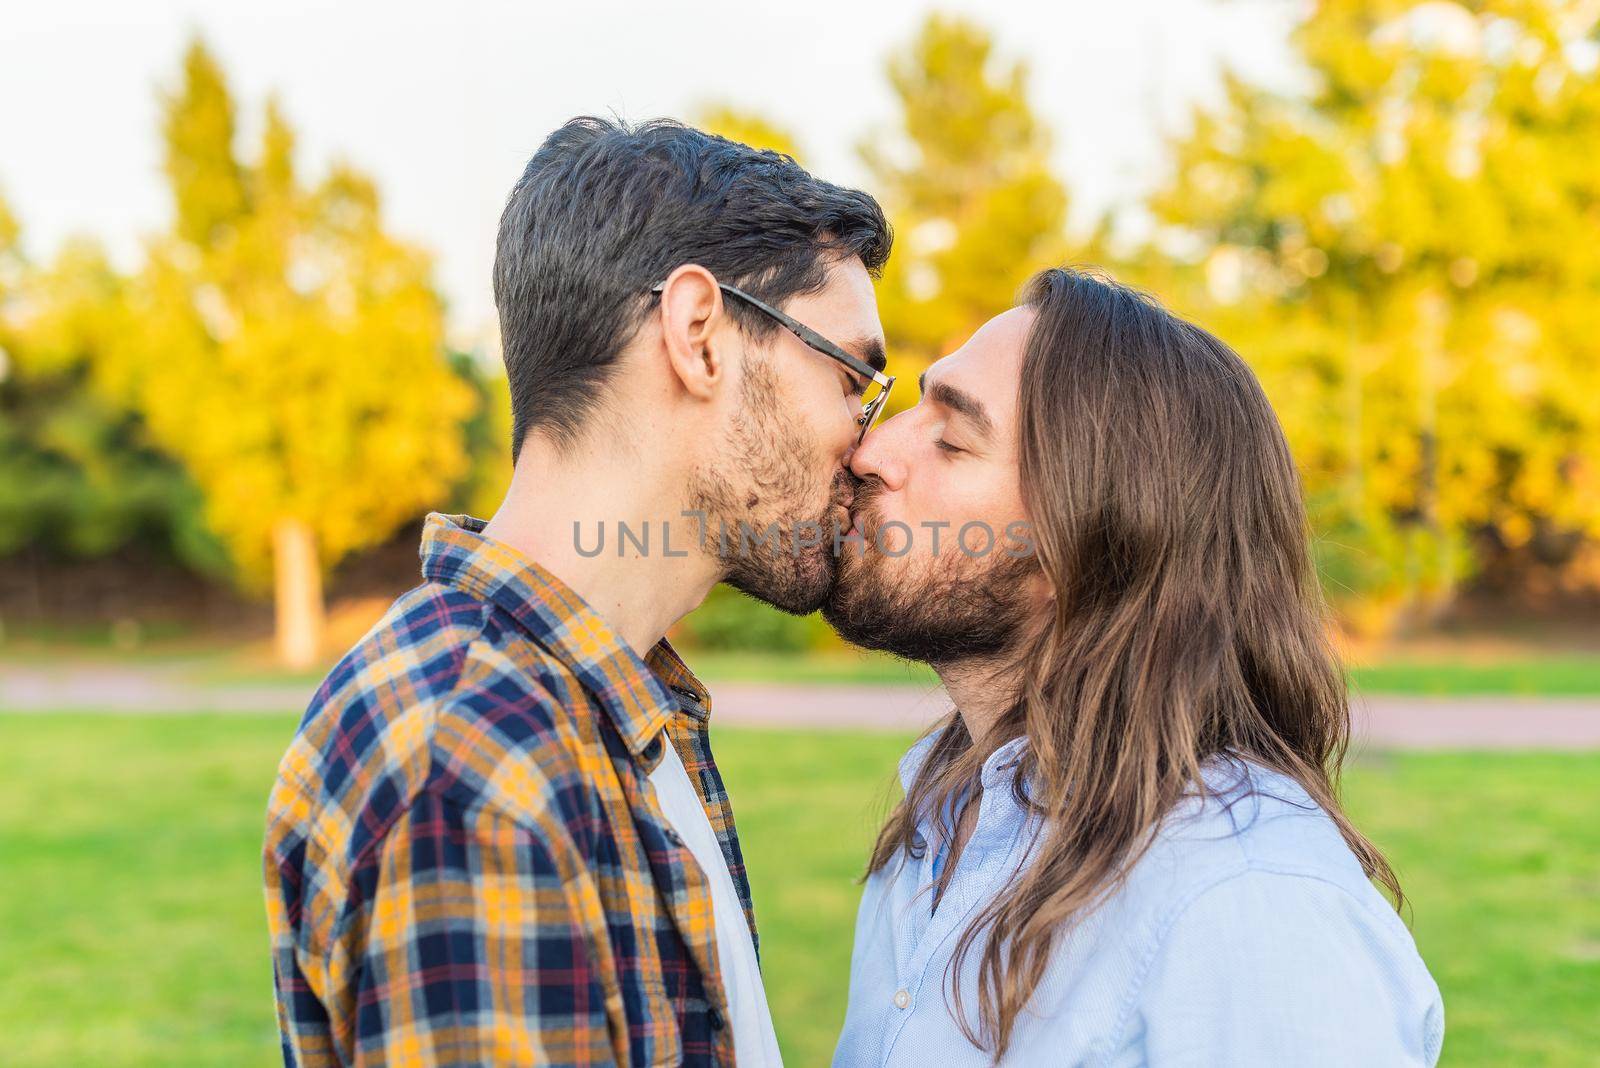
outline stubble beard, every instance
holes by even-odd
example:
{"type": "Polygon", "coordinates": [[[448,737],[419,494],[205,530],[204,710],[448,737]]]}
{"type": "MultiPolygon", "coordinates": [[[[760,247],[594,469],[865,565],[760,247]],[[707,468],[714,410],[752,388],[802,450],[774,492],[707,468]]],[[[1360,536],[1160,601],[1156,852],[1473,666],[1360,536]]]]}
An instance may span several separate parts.
{"type": "Polygon", "coordinates": [[[853,496],[852,479],[841,467],[835,475],[826,507],[815,515],[811,472],[821,466],[815,442],[771,401],[777,394],[775,378],[764,360],[747,358],[739,413],[734,419],[719,463],[693,473],[689,488],[690,507],[705,516],[703,544],[727,569],[722,581],[747,594],[791,614],[804,615],[821,608],[836,581],[837,558],[832,549],[841,508],[853,496]],[[774,524],[778,532],[775,544],[763,537],[774,524]]]}

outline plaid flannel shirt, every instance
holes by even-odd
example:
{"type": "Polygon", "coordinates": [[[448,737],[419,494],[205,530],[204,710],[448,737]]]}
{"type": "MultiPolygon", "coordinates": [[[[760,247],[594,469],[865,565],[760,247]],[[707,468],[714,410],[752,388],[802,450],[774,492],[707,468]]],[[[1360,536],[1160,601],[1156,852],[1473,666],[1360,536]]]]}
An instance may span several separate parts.
{"type": "Polygon", "coordinates": [[[754,935],[749,890],[729,802],[708,745],[705,691],[664,640],[642,661],[588,605],[552,575],[505,546],[483,537],[479,519],[430,514],[421,544],[424,584],[403,595],[320,686],[281,765],[269,803],[264,865],[280,1028],[286,1065],[732,1065],[732,1032],[716,955],[709,883],[659,808],[647,781],[667,742],[676,746],[719,839],[754,935]]]}

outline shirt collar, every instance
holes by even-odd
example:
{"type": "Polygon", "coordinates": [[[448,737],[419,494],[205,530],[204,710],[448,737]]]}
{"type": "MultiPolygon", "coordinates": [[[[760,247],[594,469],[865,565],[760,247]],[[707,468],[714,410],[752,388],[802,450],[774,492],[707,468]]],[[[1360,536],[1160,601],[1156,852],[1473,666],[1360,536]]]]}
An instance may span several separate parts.
{"type": "Polygon", "coordinates": [[[425,520],[420,551],[423,577],[460,590],[505,610],[531,638],[561,660],[606,709],[630,752],[639,757],[680,707],[674,693],[686,701],[692,714],[703,721],[709,708],[704,689],[663,637],[643,660],[576,592],[528,557],[482,533],[487,523],[471,516],[430,513],[425,520]]]}
{"type": "MultiPolygon", "coordinates": [[[[1027,743],[1026,736],[1019,736],[1002,745],[986,759],[981,771],[981,784],[984,790],[988,791],[1003,783],[1008,783],[1013,777],[1027,743]]],[[[918,739],[902,757],[899,764],[899,775],[903,790],[908,791],[928,758],[940,732],[935,731],[918,739]]]]}
{"type": "Polygon", "coordinates": [[[1003,784],[1009,784],[1015,777],[1027,744],[1027,739],[1025,735],[1010,740],[1001,746],[985,760],[981,773],[982,786],[986,791],[990,791],[1003,784]]]}
{"type": "MultiPolygon", "coordinates": [[[[978,818],[965,847],[965,853],[970,856],[981,855],[1016,839],[1030,827],[1030,814],[1017,802],[1013,787],[1020,761],[1027,745],[1026,736],[1020,736],[1002,745],[986,759],[981,770],[981,794],[978,818]]],[[[902,785],[907,791],[923,767],[937,738],[936,732],[919,739],[902,758],[900,768],[902,785]]],[[[923,810],[914,814],[915,841],[919,849],[940,840],[940,822],[932,811],[923,810]]],[[[953,814],[946,812],[943,823],[947,826],[953,814]]]]}

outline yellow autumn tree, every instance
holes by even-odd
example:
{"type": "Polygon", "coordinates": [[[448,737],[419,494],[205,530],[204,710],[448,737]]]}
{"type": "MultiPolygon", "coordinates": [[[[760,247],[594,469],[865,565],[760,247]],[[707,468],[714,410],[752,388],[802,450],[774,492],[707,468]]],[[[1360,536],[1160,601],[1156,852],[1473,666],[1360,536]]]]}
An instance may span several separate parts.
{"type": "MultiPolygon", "coordinates": [[[[1066,189],[1049,165],[1050,136],[1029,102],[1027,64],[998,55],[991,35],[979,25],[959,18],[933,14],[922,23],[912,40],[890,57],[886,73],[900,113],[896,123],[865,140],[859,149],[872,177],[869,189],[881,200],[896,232],[895,251],[877,291],[891,357],[905,362],[899,373],[915,375],[930,361],[954,349],[981,324],[1012,305],[1022,284],[1041,267],[1059,264],[1068,254],[1066,189]]],[[[913,400],[911,389],[896,399],[902,404],[913,400]]]]}
{"type": "Polygon", "coordinates": [[[799,160],[802,154],[795,136],[780,124],[756,112],[723,102],[704,104],[692,112],[691,123],[698,128],[725,138],[759,149],[775,151],[799,160]]]}
{"type": "Polygon", "coordinates": [[[162,100],[165,168],[173,197],[173,230],[150,241],[146,265],[131,284],[123,340],[99,368],[102,386],[129,399],[142,414],[153,440],[183,463],[204,493],[207,522],[227,545],[245,587],[274,589],[279,654],[288,666],[308,666],[320,651],[323,573],[347,553],[385,541],[399,525],[442,499],[467,465],[461,427],[475,400],[444,360],[442,304],[431,282],[428,256],[385,232],[373,183],[348,166],[335,166],[321,181],[307,186],[296,175],[293,134],[277,106],[267,105],[262,141],[252,162],[235,155],[234,107],[221,69],[198,40],[187,51],[180,85],[162,100]]]}
{"type": "Polygon", "coordinates": [[[1336,593],[1353,594],[1372,628],[1432,620],[1450,606],[1460,580],[1490,562],[1521,553],[1554,561],[1568,584],[1600,579],[1600,240],[1600,180],[1590,158],[1600,120],[1600,7],[1554,0],[1486,0],[1468,5],[1441,0],[1320,0],[1293,38],[1310,75],[1304,95],[1276,95],[1232,80],[1223,106],[1204,113],[1177,146],[1174,180],[1152,203],[1158,218],[1195,240],[1194,302],[1199,313],[1255,362],[1285,421],[1323,531],[1323,561],[1336,593]]]}

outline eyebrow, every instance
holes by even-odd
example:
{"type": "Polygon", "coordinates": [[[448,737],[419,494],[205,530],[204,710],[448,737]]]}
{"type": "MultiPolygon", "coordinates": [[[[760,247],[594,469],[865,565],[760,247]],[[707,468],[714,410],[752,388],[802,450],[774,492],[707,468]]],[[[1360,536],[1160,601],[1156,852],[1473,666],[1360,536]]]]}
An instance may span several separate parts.
{"type": "Polygon", "coordinates": [[[932,401],[965,417],[973,423],[976,430],[983,435],[993,437],[993,423],[982,403],[970,394],[946,383],[937,381],[930,386],[925,382],[926,376],[925,372],[918,377],[919,389],[932,401]]]}
{"type": "Polygon", "coordinates": [[[886,367],[886,349],[882,339],[864,335],[853,342],[847,350],[869,365],[876,371],[882,372],[886,367]]]}

